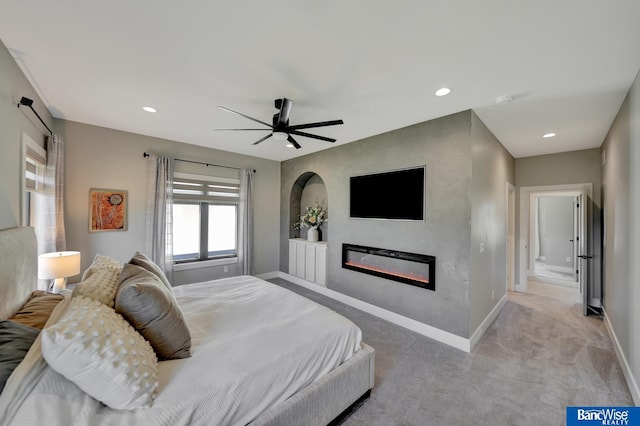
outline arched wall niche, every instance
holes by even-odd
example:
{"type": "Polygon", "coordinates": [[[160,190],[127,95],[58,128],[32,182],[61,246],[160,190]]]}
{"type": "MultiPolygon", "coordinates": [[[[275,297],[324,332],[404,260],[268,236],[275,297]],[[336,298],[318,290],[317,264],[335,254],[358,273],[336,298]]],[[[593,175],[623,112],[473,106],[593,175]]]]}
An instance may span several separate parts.
{"type": "MultiPolygon", "coordinates": [[[[327,210],[328,216],[330,216],[326,185],[322,178],[317,174],[313,172],[306,172],[301,174],[292,186],[290,198],[290,221],[289,225],[290,233],[290,238],[305,238],[306,227],[300,231],[294,230],[294,224],[299,221],[299,217],[303,214],[307,206],[313,205],[317,202],[324,206],[327,210]]],[[[327,241],[329,233],[329,223],[324,223],[320,229],[320,237],[322,241],[327,241]]]]}

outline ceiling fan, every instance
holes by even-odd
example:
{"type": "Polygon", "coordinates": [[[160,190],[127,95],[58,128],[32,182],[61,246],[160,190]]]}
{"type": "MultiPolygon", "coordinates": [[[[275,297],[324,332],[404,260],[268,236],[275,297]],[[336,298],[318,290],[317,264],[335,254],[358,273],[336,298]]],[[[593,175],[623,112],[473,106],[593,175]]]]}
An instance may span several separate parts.
{"type": "Polygon", "coordinates": [[[296,149],[300,149],[301,145],[294,139],[292,135],[301,136],[335,143],[336,139],[330,138],[299,131],[304,129],[328,126],[339,125],[343,124],[343,120],[336,120],[295,125],[289,125],[289,116],[293,103],[292,101],[286,98],[274,100],[274,104],[278,112],[272,116],[273,125],[219,105],[219,109],[244,117],[268,127],[268,128],[219,129],[215,130],[246,131],[267,131],[271,130],[271,133],[254,142],[253,145],[256,145],[271,137],[278,140],[287,141],[296,149]]]}

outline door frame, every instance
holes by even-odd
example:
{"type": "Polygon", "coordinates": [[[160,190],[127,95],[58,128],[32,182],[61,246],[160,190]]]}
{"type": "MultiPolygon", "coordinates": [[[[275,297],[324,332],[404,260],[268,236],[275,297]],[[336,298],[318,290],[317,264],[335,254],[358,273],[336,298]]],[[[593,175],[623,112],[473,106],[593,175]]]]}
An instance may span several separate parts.
{"type": "MultiPolygon", "coordinates": [[[[530,267],[529,256],[531,233],[530,219],[531,217],[531,201],[533,194],[540,195],[540,194],[566,191],[569,192],[580,192],[585,191],[587,196],[587,200],[593,199],[593,183],[579,183],[575,184],[552,185],[523,187],[519,188],[519,196],[520,202],[518,245],[519,250],[518,263],[518,282],[516,282],[515,290],[521,292],[527,292],[527,281],[530,267]]],[[[585,227],[587,233],[591,238],[588,239],[588,245],[592,252],[593,242],[593,236],[591,235],[592,225],[592,218],[590,213],[585,227]]]]}
{"type": "Polygon", "coordinates": [[[516,189],[514,185],[508,182],[506,184],[506,215],[507,219],[506,226],[506,257],[507,261],[506,276],[506,287],[507,291],[515,291],[516,283],[515,268],[517,260],[516,259],[516,201],[516,189]]]}

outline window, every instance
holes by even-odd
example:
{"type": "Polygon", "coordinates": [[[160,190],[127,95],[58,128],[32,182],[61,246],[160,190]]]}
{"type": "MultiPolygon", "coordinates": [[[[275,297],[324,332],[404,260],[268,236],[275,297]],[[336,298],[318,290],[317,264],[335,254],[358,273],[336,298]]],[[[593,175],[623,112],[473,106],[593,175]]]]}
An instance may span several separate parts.
{"type": "Polygon", "coordinates": [[[44,174],[46,166],[46,151],[28,136],[23,133],[22,140],[22,189],[23,187],[21,209],[22,209],[21,220],[23,226],[35,226],[36,220],[35,215],[37,211],[38,194],[43,193],[44,181],[44,174]]]}
{"type": "Polygon", "coordinates": [[[173,203],[173,254],[174,262],[189,262],[230,257],[235,257],[237,253],[237,235],[239,188],[239,179],[220,178],[175,172],[174,176],[173,203]]]}

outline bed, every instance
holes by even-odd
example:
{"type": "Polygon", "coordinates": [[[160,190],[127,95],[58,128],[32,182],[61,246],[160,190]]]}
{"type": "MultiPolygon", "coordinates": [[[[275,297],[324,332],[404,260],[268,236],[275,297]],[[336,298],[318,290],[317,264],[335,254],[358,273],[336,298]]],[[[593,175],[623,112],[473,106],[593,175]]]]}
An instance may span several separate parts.
{"type": "MultiPolygon", "coordinates": [[[[150,407],[131,410],[110,408],[94,398],[54,368],[50,358],[43,358],[43,344],[49,344],[46,332],[60,326],[80,297],[73,297],[69,291],[51,313],[41,334],[36,338],[24,358],[11,374],[0,396],[0,424],[181,425],[245,424],[258,425],[322,425],[330,422],[370,391],[374,383],[374,350],[363,342],[360,329],[350,321],[331,310],[285,289],[252,276],[241,276],[175,287],[173,291],[191,333],[191,357],[157,362],[157,395],[150,407]]],[[[22,305],[36,287],[37,260],[35,238],[30,227],[0,231],[0,319],[6,319],[22,305]]],[[[66,354],[66,364],[75,365],[72,352],[66,354]]]]}

